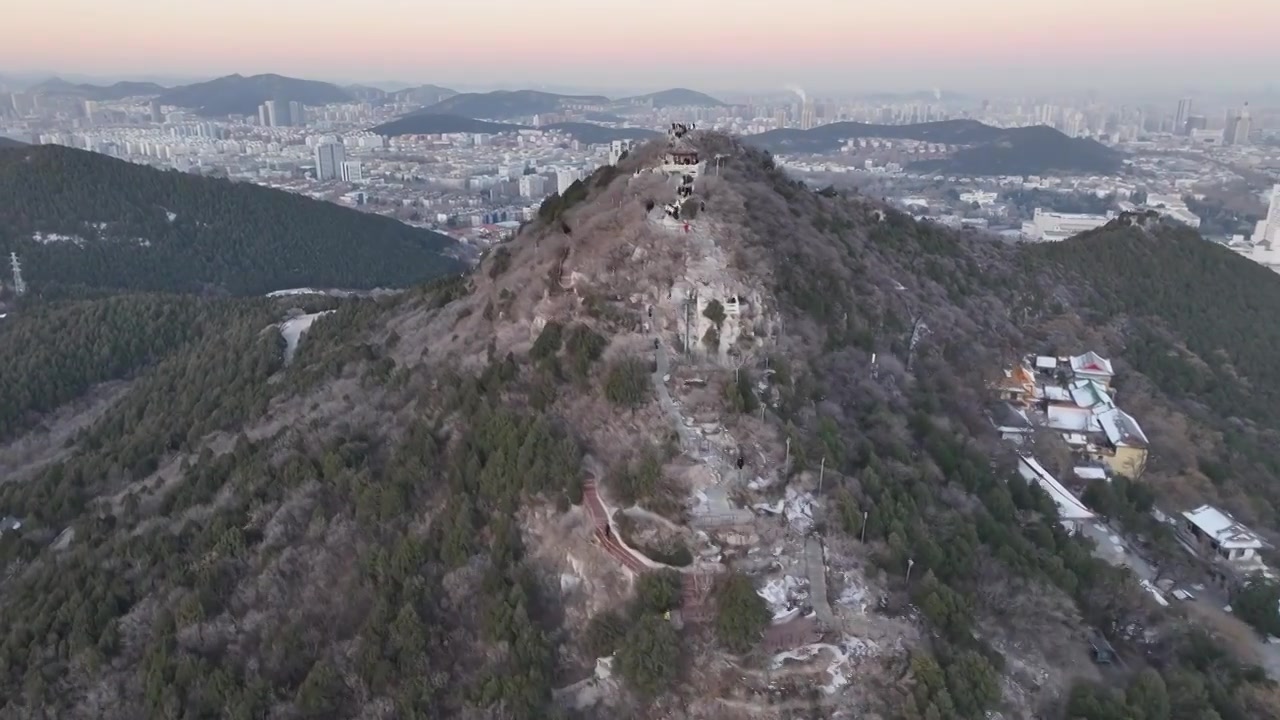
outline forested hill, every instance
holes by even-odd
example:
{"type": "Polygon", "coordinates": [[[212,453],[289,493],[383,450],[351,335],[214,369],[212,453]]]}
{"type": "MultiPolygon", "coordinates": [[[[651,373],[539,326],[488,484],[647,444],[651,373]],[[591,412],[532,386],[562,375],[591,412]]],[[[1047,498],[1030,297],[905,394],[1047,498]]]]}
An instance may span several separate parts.
{"type": "Polygon", "coordinates": [[[351,288],[402,287],[461,270],[464,265],[451,254],[458,245],[447,237],[388,219],[261,186],[144,167],[97,154],[58,146],[37,146],[0,150],[0,251],[20,253],[26,280],[36,295],[88,290],[216,291],[237,294],[258,294],[289,287],[318,286],[351,288]]]}
{"type": "MultiPolygon", "coordinates": [[[[328,300],[287,365],[276,324],[299,299],[119,297],[23,309],[0,325],[0,344],[3,365],[14,377],[0,387],[11,434],[95,382],[133,378],[109,409],[51,448],[22,482],[0,482],[0,515],[22,518],[20,531],[0,534],[0,716],[7,718],[565,718],[858,716],[901,719],[1234,720],[1280,717],[1275,686],[1183,605],[1160,607],[1129,571],[1098,556],[1094,541],[1063,529],[1055,502],[1023,479],[985,411],[999,369],[1018,354],[1100,352],[1116,359],[1118,400],[1150,434],[1153,460],[1141,483],[1161,493],[1199,469],[1183,435],[1226,420],[1210,403],[1215,382],[1164,387],[1157,347],[1255,362],[1243,324],[1210,331],[1192,306],[1261,318],[1276,282],[1181,234],[1119,226],[1053,247],[1022,247],[921,222],[872,200],[809,188],[788,178],[767,154],[720,134],[695,131],[685,141],[722,162],[716,175],[699,177],[680,224],[663,218],[678,186],[658,172],[666,141],[647,144],[544,202],[536,219],[485,257],[477,271],[378,299],[328,300]],[[1124,672],[1096,669],[1087,638],[1099,632],[1117,647],[1124,672]],[[767,588],[799,583],[789,621],[773,624],[767,588]],[[609,682],[586,683],[602,658],[613,658],[609,682]],[[670,568],[634,572],[639,553],[670,568]],[[714,486],[726,513],[707,511],[714,486]]],[[[0,447],[0,465],[25,451],[26,436],[0,447]]]]}
{"type": "MultiPolygon", "coordinates": [[[[1200,237],[1194,230],[1154,224],[1148,231],[1125,218],[1063,242],[1025,247],[1023,259],[1055,282],[1067,285],[1088,322],[1121,351],[1119,356],[1153,382],[1161,394],[1170,397],[1192,425],[1190,434],[1153,433],[1169,451],[1165,457],[1205,476],[1238,517],[1280,531],[1280,460],[1273,451],[1280,443],[1280,326],[1275,320],[1280,304],[1280,276],[1267,268],[1200,237]],[[1211,433],[1197,436],[1193,427],[1202,426],[1211,433]]],[[[1158,430],[1177,430],[1154,418],[1147,423],[1158,430]]]]}

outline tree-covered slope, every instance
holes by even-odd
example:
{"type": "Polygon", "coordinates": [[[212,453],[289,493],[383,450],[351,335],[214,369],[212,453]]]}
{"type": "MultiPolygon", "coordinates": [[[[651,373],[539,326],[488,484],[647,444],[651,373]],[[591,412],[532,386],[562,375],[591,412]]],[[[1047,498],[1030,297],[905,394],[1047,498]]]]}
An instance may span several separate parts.
{"type": "Polygon", "coordinates": [[[204,333],[217,313],[205,302],[193,296],[141,295],[31,307],[0,322],[0,366],[6,369],[0,376],[0,440],[6,439],[44,414],[79,396],[96,383],[123,378],[165,357],[169,352],[204,333]]]}
{"type": "Polygon", "coordinates": [[[1064,286],[1085,314],[1085,322],[1112,339],[1121,358],[1144,376],[1192,420],[1210,432],[1179,437],[1184,442],[1167,442],[1164,447],[1182,446],[1177,453],[1165,452],[1162,462],[1203,472],[1239,515],[1280,531],[1280,460],[1273,450],[1280,441],[1280,368],[1274,360],[1280,351],[1280,328],[1273,319],[1280,304],[1280,276],[1265,267],[1202,238],[1193,230],[1153,223],[1127,218],[1060,243],[1026,247],[1023,259],[1051,282],[1064,286]]]}
{"type": "Polygon", "coordinates": [[[390,219],[250,184],[158,170],[59,145],[0,150],[0,253],[18,252],[23,262],[25,279],[34,292],[52,294],[72,289],[112,290],[215,291],[252,295],[297,286],[326,286],[364,289],[380,286],[403,286],[460,270],[463,265],[448,254],[457,244],[442,235],[410,227],[390,219]]]}

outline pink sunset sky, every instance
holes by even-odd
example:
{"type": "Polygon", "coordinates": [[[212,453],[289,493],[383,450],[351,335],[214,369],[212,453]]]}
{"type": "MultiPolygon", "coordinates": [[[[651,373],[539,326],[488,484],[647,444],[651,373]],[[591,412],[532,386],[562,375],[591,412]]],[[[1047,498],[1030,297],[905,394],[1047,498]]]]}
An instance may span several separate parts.
{"type": "Polygon", "coordinates": [[[761,0],[452,0],[343,0],[220,0],[213,2],[174,2],[170,0],[41,0],[11,4],[5,11],[7,29],[0,47],[0,72],[51,71],[103,75],[212,75],[271,72],[318,79],[379,80],[515,86],[532,82],[644,87],[683,85],[711,88],[752,89],[798,83],[820,90],[922,87],[989,88],[1050,85],[1251,87],[1280,80],[1280,0],[1239,0],[1218,4],[1195,0],[910,0],[906,2],[850,0],[765,1],[761,0]]]}

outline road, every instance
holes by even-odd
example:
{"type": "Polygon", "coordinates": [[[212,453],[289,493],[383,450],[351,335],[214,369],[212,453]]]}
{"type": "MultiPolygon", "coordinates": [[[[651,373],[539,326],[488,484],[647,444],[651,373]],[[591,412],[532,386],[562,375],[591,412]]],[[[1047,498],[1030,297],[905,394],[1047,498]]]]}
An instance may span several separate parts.
{"type": "MultiPolygon", "coordinates": [[[[1154,584],[1158,576],[1155,570],[1118,531],[1100,522],[1086,523],[1083,533],[1098,545],[1094,555],[1114,565],[1128,568],[1141,580],[1154,584]]],[[[1229,602],[1224,592],[1208,585],[1204,589],[1190,589],[1196,598],[1185,602],[1194,602],[1203,613],[1230,617],[1223,609],[1229,602]]],[[[1271,679],[1280,679],[1280,645],[1273,645],[1255,636],[1255,647],[1260,663],[1271,679]]],[[[1161,593],[1171,604],[1181,602],[1169,594],[1161,593]]]]}

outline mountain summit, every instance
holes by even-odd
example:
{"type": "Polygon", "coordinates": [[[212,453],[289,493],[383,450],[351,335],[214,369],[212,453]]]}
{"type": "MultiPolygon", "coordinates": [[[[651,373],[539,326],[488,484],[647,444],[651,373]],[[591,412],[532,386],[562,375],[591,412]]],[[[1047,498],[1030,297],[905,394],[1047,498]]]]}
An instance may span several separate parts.
{"type": "MultiPolygon", "coordinates": [[[[1113,356],[1118,397],[1149,424],[1151,462],[1143,481],[1166,488],[1200,471],[1183,448],[1194,437],[1226,489],[1238,474],[1261,488],[1270,469],[1256,453],[1227,465],[1237,448],[1267,448],[1266,403],[1238,404],[1216,390],[1270,377],[1240,345],[1241,299],[1219,285],[1249,262],[1133,215],[1094,235],[1046,251],[920,223],[875,201],[791,181],[765,152],[723,135],[675,125],[670,133],[549,197],[513,240],[493,248],[472,273],[376,299],[248,299],[211,310],[152,297],[90,301],[17,317],[0,349],[17,382],[0,383],[7,428],[36,428],[2,451],[0,510],[21,525],[0,538],[5,570],[0,686],[4,715],[129,718],[158,714],[306,717],[835,717],[1129,717],[1179,698],[1193,717],[1265,717],[1274,710],[1263,676],[1179,614],[1160,608],[1129,571],[1095,556],[1094,541],[1069,533],[1055,499],[1018,473],[1018,456],[986,414],[1008,365],[1025,354],[1113,356]],[[1186,296],[1169,317],[1119,280],[1133,271],[1164,278],[1186,296]],[[1107,642],[1141,671],[1109,679],[1087,660],[1107,642]],[[59,406],[81,386],[106,381],[101,397],[59,406]],[[94,369],[99,355],[119,360],[109,377],[94,369]],[[1241,364],[1206,376],[1228,356],[1241,364]]],[[[1149,516],[1127,477],[1085,495],[1136,522],[1149,516]]],[[[1055,474],[1076,467],[1071,449],[1031,435],[1016,452],[1043,452],[1055,474]]],[[[1156,547],[1168,529],[1145,525],[1156,547]]]]}

